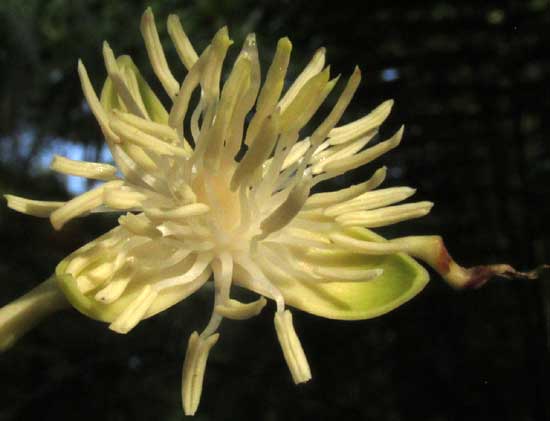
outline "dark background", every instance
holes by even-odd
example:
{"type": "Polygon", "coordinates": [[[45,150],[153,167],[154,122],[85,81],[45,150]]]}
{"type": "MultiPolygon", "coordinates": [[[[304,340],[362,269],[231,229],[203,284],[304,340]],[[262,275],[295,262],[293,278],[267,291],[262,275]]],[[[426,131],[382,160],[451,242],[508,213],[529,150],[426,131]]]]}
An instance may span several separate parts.
{"type": "MultiPolygon", "coordinates": [[[[76,59],[82,57],[98,90],[104,77],[100,43],[107,38],[117,54],[131,53],[149,81],[155,85],[139,33],[139,17],[147,5],[152,4],[163,41],[167,41],[164,22],[170,12],[178,13],[190,37],[200,52],[217,29],[226,23],[238,47],[248,32],[257,32],[265,70],[277,38],[288,35],[295,44],[290,75],[295,76],[317,48],[326,45],[333,73],[349,74],[358,63],[365,77],[345,118],[352,121],[386,99],[394,98],[397,104],[382,133],[391,134],[402,122],[407,126],[403,145],[376,163],[389,165],[389,184],[419,187],[416,198],[437,203],[429,217],[396,226],[389,234],[442,234],[455,258],[465,264],[508,262],[524,270],[550,260],[548,197],[550,193],[550,82],[550,0],[484,1],[301,1],[203,0],[197,1],[1,0],[0,5],[0,193],[10,192],[35,198],[61,200],[87,187],[46,171],[53,152],[88,160],[106,157],[99,130],[83,100],[76,71],[76,59]]],[[[312,366],[313,381],[294,387],[277,343],[269,310],[248,322],[224,322],[220,340],[210,356],[203,396],[196,420],[457,420],[542,421],[550,419],[549,342],[550,278],[529,282],[496,280],[479,291],[454,292],[433,273],[433,279],[421,295],[390,314],[365,322],[337,322],[295,312],[295,323],[312,366]]],[[[54,315],[0,357],[0,420],[182,420],[180,399],[180,375],[188,335],[207,321],[212,301],[208,291],[202,291],[122,337],[72,310],[54,315]]],[[[0,305],[7,303],[47,277],[61,258],[112,226],[115,220],[97,216],[76,220],[57,233],[47,221],[18,214],[0,206],[0,305]]],[[[365,179],[374,167],[348,175],[346,183],[365,179]]],[[[174,49],[165,42],[169,59],[176,64],[174,49]]],[[[175,64],[174,72],[181,78],[183,70],[175,64]]]]}

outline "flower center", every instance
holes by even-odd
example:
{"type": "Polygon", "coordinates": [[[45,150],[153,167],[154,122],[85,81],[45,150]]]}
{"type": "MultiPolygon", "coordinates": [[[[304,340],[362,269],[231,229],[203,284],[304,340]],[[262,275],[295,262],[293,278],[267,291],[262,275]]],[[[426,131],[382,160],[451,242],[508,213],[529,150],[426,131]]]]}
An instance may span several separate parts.
{"type": "Polygon", "coordinates": [[[256,219],[250,217],[251,212],[257,212],[257,204],[247,198],[245,194],[239,190],[231,190],[230,182],[238,164],[234,161],[224,163],[224,167],[215,172],[204,169],[195,175],[191,183],[191,187],[198,203],[205,203],[210,209],[209,213],[196,220],[205,230],[209,232],[209,238],[213,245],[213,251],[218,255],[225,252],[233,253],[238,252],[249,252],[253,237],[261,233],[260,224],[256,219]]]}

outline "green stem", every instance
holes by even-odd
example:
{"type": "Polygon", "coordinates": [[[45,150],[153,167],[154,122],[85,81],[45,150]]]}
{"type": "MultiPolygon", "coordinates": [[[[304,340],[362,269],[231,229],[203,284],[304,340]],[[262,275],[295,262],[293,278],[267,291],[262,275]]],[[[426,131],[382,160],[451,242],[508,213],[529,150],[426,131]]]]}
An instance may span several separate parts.
{"type": "Polygon", "coordinates": [[[0,309],[0,352],[6,351],[22,336],[39,322],[43,318],[56,311],[69,306],[69,304],[58,286],[56,280],[55,275],[52,276],[24,295],[0,309]]]}

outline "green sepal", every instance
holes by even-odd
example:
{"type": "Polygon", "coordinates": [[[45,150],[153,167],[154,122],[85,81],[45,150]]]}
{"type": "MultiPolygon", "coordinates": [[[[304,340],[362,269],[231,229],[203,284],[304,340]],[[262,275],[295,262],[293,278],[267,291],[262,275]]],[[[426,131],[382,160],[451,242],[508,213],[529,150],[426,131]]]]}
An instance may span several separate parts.
{"type": "MultiPolygon", "coordinates": [[[[287,304],[309,313],[330,319],[345,320],[359,320],[373,318],[390,312],[416,296],[425,286],[429,280],[429,275],[426,269],[409,256],[403,253],[381,256],[370,256],[345,251],[317,249],[305,252],[304,259],[310,264],[321,264],[325,266],[352,267],[366,269],[373,269],[380,268],[385,271],[382,275],[374,279],[363,282],[344,282],[318,283],[298,281],[288,278],[284,279],[278,278],[277,286],[282,293],[287,304]]],[[[361,228],[355,228],[345,231],[349,235],[359,239],[371,241],[383,241],[384,239],[371,231],[361,228]]]]}

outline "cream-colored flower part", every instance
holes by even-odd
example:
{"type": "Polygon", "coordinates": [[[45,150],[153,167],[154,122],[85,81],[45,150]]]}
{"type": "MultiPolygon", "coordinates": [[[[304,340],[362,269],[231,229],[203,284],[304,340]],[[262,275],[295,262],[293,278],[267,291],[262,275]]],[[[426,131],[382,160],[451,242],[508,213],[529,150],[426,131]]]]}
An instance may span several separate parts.
{"type": "Polygon", "coordinates": [[[57,172],[105,182],[98,187],[66,202],[43,202],[7,195],[8,205],[17,211],[49,219],[56,230],[73,219],[94,212],[119,212],[118,227],[67,257],[58,267],[54,279],[33,293],[33,300],[9,304],[0,315],[5,348],[18,336],[4,333],[25,330],[20,316],[29,312],[30,301],[41,304],[59,288],[78,311],[109,323],[112,330],[126,334],[142,320],[178,303],[213,278],[215,299],[210,321],[201,333],[191,334],[183,370],[182,399],[186,414],[194,414],[199,404],[208,354],[218,339],[218,329],[223,318],[241,320],[257,315],[271,298],[276,304],[274,327],[294,382],[301,383],[311,379],[311,372],[287,305],[334,319],[366,319],[392,310],[418,293],[428,281],[427,273],[409,255],[427,261],[457,287],[480,284],[494,273],[507,274],[513,271],[508,265],[463,269],[450,259],[439,237],[409,237],[386,240],[368,230],[424,216],[432,209],[432,202],[402,203],[416,192],[410,187],[381,188],[387,169],[379,167],[367,181],[338,191],[310,194],[315,185],[369,163],[399,145],[403,135],[403,127],[386,140],[375,143],[380,127],[394,106],[390,99],[359,120],[337,126],[362,77],[356,68],[338,95],[334,105],[314,131],[303,130],[337,84],[325,62],[325,49],[319,49],[294,82],[284,89],[291,51],[291,41],[282,37],[262,83],[259,55],[254,34],[248,36],[222,85],[223,61],[232,42],[225,27],[218,31],[209,46],[198,56],[175,15],[168,18],[168,31],[187,73],[180,83],[169,67],[158,36],[152,12],[148,9],[141,20],[141,30],[151,65],[169,100],[169,110],[165,109],[128,56],[117,57],[107,42],[102,48],[108,78],[98,99],[82,61],[77,64],[84,94],[111,151],[115,166],[56,157],[50,167],[57,172]],[[261,295],[257,301],[245,304],[230,297],[233,284],[247,288],[261,295]]]}

